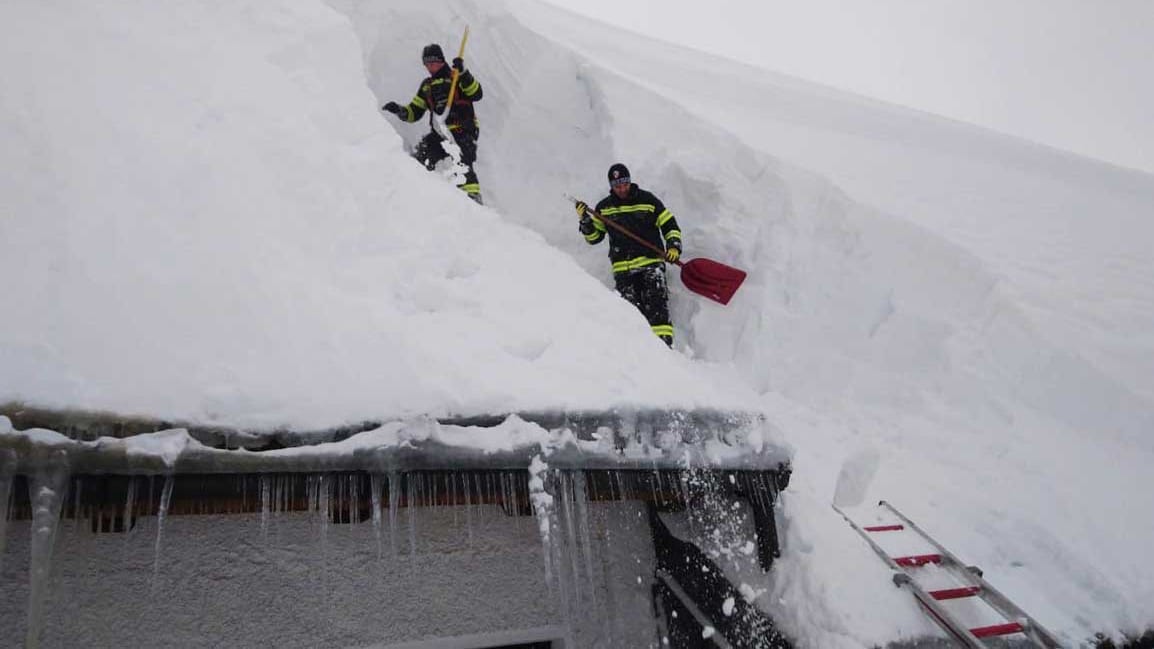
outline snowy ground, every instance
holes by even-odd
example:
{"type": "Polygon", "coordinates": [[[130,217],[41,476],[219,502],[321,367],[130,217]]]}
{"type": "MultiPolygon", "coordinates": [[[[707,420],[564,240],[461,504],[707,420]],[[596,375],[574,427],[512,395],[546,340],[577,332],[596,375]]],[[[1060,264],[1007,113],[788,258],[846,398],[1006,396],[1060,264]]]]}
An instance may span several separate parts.
{"type": "Polygon", "coordinates": [[[764,411],[796,452],[794,481],[786,495],[786,546],[767,605],[802,647],[861,647],[935,632],[910,599],[890,585],[887,570],[829,506],[841,478],[840,501],[863,519],[878,498],[892,501],[1067,642],[1154,626],[1154,570],[1145,553],[1154,542],[1154,491],[1146,487],[1154,445],[1154,258],[1149,251],[1154,178],[651,41],[532,2],[262,2],[153,4],[124,0],[111,3],[0,6],[0,296],[0,399],[253,426],[317,427],[370,418],[614,407],[702,407],[764,411]],[[604,247],[586,247],[562,194],[604,196],[604,171],[614,160],[628,163],[637,182],[661,196],[682,222],[688,257],[708,256],[749,270],[750,278],[729,307],[713,306],[672,282],[678,353],[668,353],[629,306],[613,296],[604,247]],[[466,23],[473,29],[466,60],[485,88],[479,173],[487,207],[479,208],[404,154],[425,127],[397,123],[376,110],[385,100],[408,101],[421,77],[420,46],[438,40],[450,51],[466,23]]]}

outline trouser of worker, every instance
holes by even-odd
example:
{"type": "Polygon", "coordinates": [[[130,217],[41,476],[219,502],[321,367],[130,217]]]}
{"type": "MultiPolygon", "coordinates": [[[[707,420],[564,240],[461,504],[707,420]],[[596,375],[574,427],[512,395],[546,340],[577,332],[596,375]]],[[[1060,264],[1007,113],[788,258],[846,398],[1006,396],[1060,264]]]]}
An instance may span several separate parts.
{"type": "Polygon", "coordinates": [[[673,346],[673,331],[668,308],[668,291],[664,264],[656,264],[642,268],[614,274],[616,288],[619,294],[636,307],[648,321],[653,332],[669,346],[673,346]]]}
{"type": "MultiPolygon", "coordinates": [[[[474,167],[477,155],[477,140],[480,133],[476,130],[467,130],[463,128],[450,130],[453,137],[461,152],[461,162],[466,168],[465,182],[457,186],[464,191],[477,203],[482,203],[478,179],[474,167]]],[[[428,170],[433,170],[437,164],[449,155],[444,149],[442,137],[437,133],[431,131],[425,135],[417,145],[413,153],[413,157],[420,161],[428,170]]]]}

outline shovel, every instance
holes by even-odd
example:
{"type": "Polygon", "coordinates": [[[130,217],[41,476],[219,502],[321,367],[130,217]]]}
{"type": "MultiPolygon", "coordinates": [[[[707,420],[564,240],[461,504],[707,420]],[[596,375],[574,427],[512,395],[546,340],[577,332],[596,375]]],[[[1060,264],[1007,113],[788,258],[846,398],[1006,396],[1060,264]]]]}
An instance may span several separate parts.
{"type": "MultiPolygon", "coordinates": [[[[672,262],[681,268],[680,276],[683,284],[691,291],[726,306],[748,275],[745,271],[705,258],[696,258],[684,262],[680,260],[672,262]]],[[[603,223],[654,252],[663,260],[666,252],[619,224],[603,217],[590,207],[588,211],[603,223]]],[[[575,203],[579,200],[571,196],[566,196],[575,203]]]]}

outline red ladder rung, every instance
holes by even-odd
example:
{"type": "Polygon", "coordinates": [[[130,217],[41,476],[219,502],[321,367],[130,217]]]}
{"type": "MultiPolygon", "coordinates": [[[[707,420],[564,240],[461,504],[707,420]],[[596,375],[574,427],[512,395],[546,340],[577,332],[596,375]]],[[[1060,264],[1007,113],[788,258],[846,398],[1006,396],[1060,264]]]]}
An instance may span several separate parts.
{"type": "Polygon", "coordinates": [[[927,554],[923,555],[914,555],[895,558],[894,560],[899,566],[910,567],[917,567],[932,563],[938,564],[942,563],[943,557],[939,554],[927,554]]]}
{"type": "Polygon", "coordinates": [[[936,590],[929,593],[935,600],[948,600],[974,596],[981,592],[981,586],[969,586],[949,589],[936,590]]]}
{"type": "Polygon", "coordinates": [[[1017,622],[1010,622],[1008,623],[1000,624],[970,629],[970,633],[979,638],[1005,635],[1024,631],[1023,625],[1017,622]]]}
{"type": "Polygon", "coordinates": [[[868,532],[900,531],[905,529],[904,525],[898,524],[892,524],[890,525],[884,525],[864,527],[863,529],[868,532]]]}

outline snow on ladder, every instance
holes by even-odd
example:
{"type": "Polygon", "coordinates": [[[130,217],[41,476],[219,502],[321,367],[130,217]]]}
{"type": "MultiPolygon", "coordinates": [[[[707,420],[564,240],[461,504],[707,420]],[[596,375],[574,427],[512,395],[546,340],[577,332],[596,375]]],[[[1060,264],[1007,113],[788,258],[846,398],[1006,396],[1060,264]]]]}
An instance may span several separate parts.
{"type": "Polygon", "coordinates": [[[866,526],[859,526],[834,504],[834,509],[865,539],[870,546],[895,572],[893,579],[895,585],[908,588],[933,621],[964,647],[983,649],[988,646],[981,639],[1021,633],[1035,646],[1045,649],[1060,649],[1060,645],[1053,635],[982,578],[982,570],[974,566],[967,566],[884,499],[878,504],[899,519],[897,523],[866,526]],[[1007,621],[1002,623],[972,628],[962,623],[944,602],[978,597],[1007,621]],[[907,531],[916,534],[934,549],[932,553],[892,556],[874,540],[873,535],[907,531]],[[953,576],[962,585],[952,588],[928,590],[914,578],[914,570],[931,564],[939,566],[953,576]]]}

